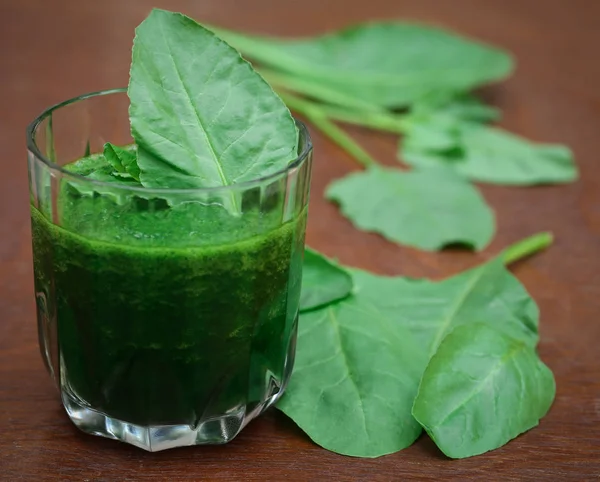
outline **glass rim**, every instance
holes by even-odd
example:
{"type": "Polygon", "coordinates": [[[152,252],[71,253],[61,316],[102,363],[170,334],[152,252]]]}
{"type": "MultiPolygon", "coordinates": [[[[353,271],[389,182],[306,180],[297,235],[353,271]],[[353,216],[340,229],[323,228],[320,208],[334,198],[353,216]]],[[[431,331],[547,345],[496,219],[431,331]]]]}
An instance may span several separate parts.
{"type": "Polygon", "coordinates": [[[302,150],[297,157],[282,169],[268,175],[225,186],[200,187],[196,188],[153,188],[141,186],[125,186],[110,182],[94,180],[79,174],[68,171],[58,164],[44,156],[36,143],[36,133],[39,125],[55,111],[71,104],[94,97],[127,92],[127,88],[116,88],[92,92],[83,94],[55,104],[47,108],[26,127],[26,143],[28,151],[45,164],[52,172],[59,173],[68,178],[98,186],[133,192],[182,194],[186,193],[211,192],[225,191],[235,189],[246,189],[275,179],[293,170],[303,164],[312,150],[313,146],[309,131],[304,123],[295,117],[293,117],[300,133],[305,140],[302,150]]]}

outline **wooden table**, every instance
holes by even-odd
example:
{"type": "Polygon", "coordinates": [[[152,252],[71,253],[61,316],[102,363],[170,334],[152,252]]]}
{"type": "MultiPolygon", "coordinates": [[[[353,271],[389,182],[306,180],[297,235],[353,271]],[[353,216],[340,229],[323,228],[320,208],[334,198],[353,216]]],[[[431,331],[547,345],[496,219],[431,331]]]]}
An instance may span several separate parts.
{"type": "MultiPolygon", "coordinates": [[[[600,2],[596,0],[305,0],[301,2],[269,0],[137,1],[1,0],[0,5],[1,100],[0,131],[0,207],[2,214],[0,245],[1,298],[0,305],[0,479],[5,480],[395,480],[479,479],[484,480],[591,480],[600,477],[600,53],[600,2]],[[227,446],[177,449],[153,454],[119,443],[78,433],[65,415],[38,353],[33,292],[24,135],[25,125],[47,106],[80,93],[126,85],[133,29],[154,5],[185,12],[198,20],[235,28],[285,35],[312,34],[370,18],[410,18],[441,25],[512,50],[520,63],[516,75],[504,83],[484,90],[484,97],[504,110],[503,126],[533,139],[566,143],[574,149],[583,178],[577,183],[558,187],[516,188],[485,186],[482,191],[497,213],[498,234],[489,249],[478,255],[457,252],[427,253],[393,245],[377,236],[355,231],[322,196],[328,181],[357,167],[350,158],[320,135],[315,133],[315,163],[308,242],[345,263],[386,274],[443,277],[478,263],[511,242],[543,229],[555,232],[556,242],[550,250],[516,266],[515,272],[541,306],[541,355],[557,376],[558,392],[553,408],[539,427],[491,453],[461,461],[446,460],[426,436],[404,452],[376,459],[355,459],[332,454],[314,445],[293,423],[274,409],[252,424],[227,446]]],[[[394,162],[395,138],[354,129],[353,133],[381,160],[394,162]]]]}

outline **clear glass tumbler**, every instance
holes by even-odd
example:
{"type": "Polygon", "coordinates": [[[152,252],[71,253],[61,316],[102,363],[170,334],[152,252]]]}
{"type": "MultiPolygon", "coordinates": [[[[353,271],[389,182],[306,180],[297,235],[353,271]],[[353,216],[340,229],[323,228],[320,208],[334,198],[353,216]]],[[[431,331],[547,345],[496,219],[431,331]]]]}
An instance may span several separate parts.
{"type": "Polygon", "coordinates": [[[151,451],[187,445],[226,443],[281,396],[291,373],[294,356],[312,153],[312,145],[304,124],[297,122],[300,137],[298,156],[285,170],[263,178],[223,188],[173,190],[153,189],[103,182],[104,171],[98,168],[98,155],[105,142],[131,146],[128,115],[129,100],[123,89],[81,96],[48,109],[29,126],[27,136],[35,284],[40,348],[46,365],[60,391],[64,407],[73,423],[85,432],[123,441],[151,451]],[[69,165],[80,158],[78,174],[69,165]]]}

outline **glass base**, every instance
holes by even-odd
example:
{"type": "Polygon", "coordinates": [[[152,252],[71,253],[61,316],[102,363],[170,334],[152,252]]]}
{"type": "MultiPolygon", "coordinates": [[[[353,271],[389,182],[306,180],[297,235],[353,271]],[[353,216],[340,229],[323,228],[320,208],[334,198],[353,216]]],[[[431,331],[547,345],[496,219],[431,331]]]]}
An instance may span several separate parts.
{"type": "Polygon", "coordinates": [[[261,404],[253,407],[241,406],[220,417],[203,421],[198,426],[178,425],[142,426],[133,424],[110,417],[86,406],[74,396],[66,391],[62,391],[62,401],[68,415],[73,423],[83,432],[125,442],[151,452],[184,446],[225,444],[237,436],[247,423],[262,413],[280,398],[282,390],[274,386],[274,394],[261,404]]]}
{"type": "MultiPolygon", "coordinates": [[[[61,376],[61,393],[62,403],[71,421],[83,432],[124,442],[151,452],[192,445],[213,445],[224,444],[234,439],[249,422],[260,415],[279,400],[286,388],[291,375],[295,357],[296,343],[297,317],[296,317],[283,369],[283,375],[280,380],[273,377],[265,382],[262,401],[248,404],[242,404],[229,410],[222,415],[205,419],[196,425],[160,425],[152,426],[138,425],[114,418],[90,407],[73,392],[66,378],[61,376]]],[[[66,375],[66,370],[62,368],[62,375],[66,375]]]]}

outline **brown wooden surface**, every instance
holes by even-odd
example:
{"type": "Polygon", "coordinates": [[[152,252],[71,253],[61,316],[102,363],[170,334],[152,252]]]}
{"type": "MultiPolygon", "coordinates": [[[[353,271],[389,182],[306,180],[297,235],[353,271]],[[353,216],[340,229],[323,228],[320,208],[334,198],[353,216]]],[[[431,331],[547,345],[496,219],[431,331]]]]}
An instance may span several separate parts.
{"type": "MultiPolygon", "coordinates": [[[[0,244],[0,480],[320,480],[592,480],[600,476],[600,80],[600,1],[596,0],[191,0],[187,1],[109,0],[0,0],[1,103],[0,118],[0,209],[2,214],[0,244]],[[541,307],[541,355],[556,374],[558,389],[555,405],[539,427],[491,453],[457,462],[445,459],[425,435],[406,451],[377,459],[355,459],[332,454],[316,446],[283,415],[273,410],[249,425],[239,437],[227,446],[186,448],[151,454],[126,445],[79,433],[67,419],[38,353],[34,309],[24,136],[25,125],[46,106],[81,93],[126,85],[133,29],[154,5],[185,12],[198,20],[235,28],[285,35],[311,34],[367,19],[404,17],[442,25],[512,50],[520,63],[516,75],[504,84],[485,89],[485,98],[504,109],[504,126],[533,139],[566,143],[574,149],[583,180],[567,186],[530,188],[484,187],[484,195],[497,211],[498,233],[490,249],[480,255],[447,252],[432,254],[392,245],[379,237],[356,231],[321,197],[326,182],[357,167],[350,158],[319,135],[315,135],[315,164],[308,238],[309,243],[348,264],[387,274],[441,277],[473,265],[513,241],[540,230],[553,230],[557,240],[550,250],[514,268],[541,307]]],[[[395,139],[355,129],[355,133],[379,159],[393,162],[395,139]]]]}

